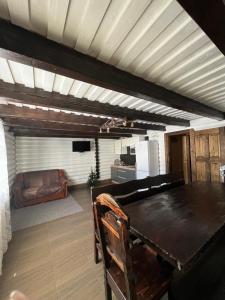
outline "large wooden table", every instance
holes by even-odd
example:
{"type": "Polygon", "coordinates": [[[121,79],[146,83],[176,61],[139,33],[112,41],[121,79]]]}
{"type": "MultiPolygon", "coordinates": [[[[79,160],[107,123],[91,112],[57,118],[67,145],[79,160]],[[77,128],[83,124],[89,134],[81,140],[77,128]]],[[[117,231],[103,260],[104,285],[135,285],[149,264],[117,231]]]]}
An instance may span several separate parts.
{"type": "MultiPolygon", "coordinates": [[[[216,242],[218,247],[216,249],[220,247],[220,241],[223,245],[225,239],[223,233],[225,230],[225,185],[221,183],[216,184],[204,183],[195,183],[190,185],[186,185],[163,192],[124,206],[124,210],[130,217],[131,227],[131,231],[144,241],[150,245],[165,259],[176,267],[178,271],[189,269],[195,265],[198,265],[198,260],[201,261],[201,256],[210,252],[210,247],[216,242]],[[220,238],[221,234],[223,238],[220,238]]],[[[211,254],[209,254],[202,265],[206,265],[209,261],[209,269],[204,271],[206,274],[210,269],[213,273],[212,264],[219,264],[213,267],[217,269],[224,266],[224,262],[220,263],[219,258],[220,253],[225,262],[225,248],[217,254],[216,259],[210,262],[211,258],[216,251],[214,247],[211,254]]],[[[195,274],[199,273],[195,269],[195,274]]]]}

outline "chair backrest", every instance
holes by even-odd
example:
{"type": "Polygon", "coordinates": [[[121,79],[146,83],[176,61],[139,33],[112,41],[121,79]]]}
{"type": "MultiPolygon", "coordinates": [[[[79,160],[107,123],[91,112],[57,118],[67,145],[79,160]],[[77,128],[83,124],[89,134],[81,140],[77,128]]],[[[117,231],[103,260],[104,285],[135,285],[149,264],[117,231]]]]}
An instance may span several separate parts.
{"type": "Polygon", "coordinates": [[[130,244],[129,233],[129,217],[124,213],[119,205],[111,195],[107,194],[102,194],[98,196],[94,205],[95,214],[102,252],[104,267],[109,271],[113,264],[117,266],[120,270],[123,275],[126,289],[126,293],[127,299],[136,299],[134,286],[134,276],[132,266],[132,261],[130,244]]]}
{"type": "Polygon", "coordinates": [[[92,201],[96,201],[95,200],[97,196],[103,193],[108,193],[114,197],[121,205],[135,201],[151,195],[158,192],[161,192],[170,188],[184,184],[184,179],[176,176],[177,175],[167,174],[163,174],[157,176],[151,177],[147,177],[143,179],[129,181],[125,183],[117,184],[112,184],[100,187],[96,187],[92,189],[92,201]]]}

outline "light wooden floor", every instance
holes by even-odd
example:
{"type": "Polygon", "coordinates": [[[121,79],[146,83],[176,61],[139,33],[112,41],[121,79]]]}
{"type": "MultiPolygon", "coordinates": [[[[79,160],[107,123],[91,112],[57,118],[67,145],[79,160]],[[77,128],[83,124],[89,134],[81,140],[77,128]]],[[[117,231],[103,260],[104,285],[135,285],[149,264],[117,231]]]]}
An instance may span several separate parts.
{"type": "Polygon", "coordinates": [[[65,299],[70,300],[104,300],[104,292],[102,264],[95,265],[93,261],[93,241],[92,220],[89,191],[84,189],[72,193],[84,210],[83,212],[47,223],[28,228],[14,233],[3,262],[3,275],[0,279],[0,300],[6,300],[11,290],[18,289],[27,294],[33,300],[53,300],[57,299],[61,300],[65,299]]]}

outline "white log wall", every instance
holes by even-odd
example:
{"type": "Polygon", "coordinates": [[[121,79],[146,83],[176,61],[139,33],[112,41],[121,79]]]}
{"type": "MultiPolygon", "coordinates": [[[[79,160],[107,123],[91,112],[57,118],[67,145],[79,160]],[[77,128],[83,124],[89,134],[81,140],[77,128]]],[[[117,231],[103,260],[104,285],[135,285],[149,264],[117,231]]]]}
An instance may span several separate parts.
{"type": "Polygon", "coordinates": [[[115,140],[108,140],[100,139],[99,142],[99,151],[100,171],[100,177],[102,180],[107,179],[111,179],[111,166],[114,162],[115,159],[119,157],[115,153],[115,140]]]}
{"type": "Polygon", "coordinates": [[[5,127],[5,137],[7,152],[7,160],[8,172],[9,184],[10,192],[12,191],[12,187],[16,173],[16,155],[15,138],[13,134],[14,133],[9,132],[7,127],[5,127]]]}
{"type": "MultiPolygon", "coordinates": [[[[57,168],[64,169],[68,177],[70,185],[86,183],[90,172],[91,168],[95,169],[95,152],[94,139],[82,139],[83,140],[90,140],[92,147],[91,151],[82,153],[72,152],[72,141],[81,140],[81,139],[63,138],[28,137],[16,137],[16,163],[17,173],[29,171],[41,170],[57,168]]],[[[100,175],[100,179],[107,179],[111,178],[110,167],[113,162],[115,157],[114,150],[114,140],[106,140],[100,139],[99,142],[100,175]]]]}

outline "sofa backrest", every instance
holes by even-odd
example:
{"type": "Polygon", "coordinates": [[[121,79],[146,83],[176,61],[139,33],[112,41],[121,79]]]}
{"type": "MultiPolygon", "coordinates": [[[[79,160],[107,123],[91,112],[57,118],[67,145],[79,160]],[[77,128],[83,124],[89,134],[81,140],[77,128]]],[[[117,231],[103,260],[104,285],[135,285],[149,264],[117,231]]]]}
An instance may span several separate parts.
{"type": "Polygon", "coordinates": [[[60,173],[62,173],[62,170],[55,169],[53,170],[49,170],[35,171],[23,173],[24,188],[25,187],[27,188],[32,187],[38,187],[43,185],[47,185],[48,186],[59,182],[60,173]]]}

